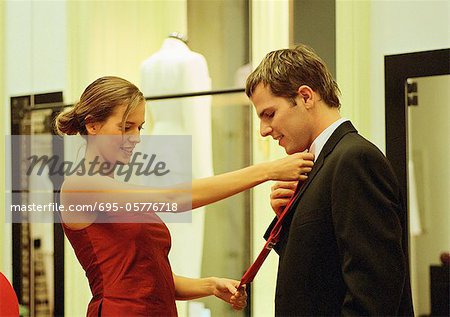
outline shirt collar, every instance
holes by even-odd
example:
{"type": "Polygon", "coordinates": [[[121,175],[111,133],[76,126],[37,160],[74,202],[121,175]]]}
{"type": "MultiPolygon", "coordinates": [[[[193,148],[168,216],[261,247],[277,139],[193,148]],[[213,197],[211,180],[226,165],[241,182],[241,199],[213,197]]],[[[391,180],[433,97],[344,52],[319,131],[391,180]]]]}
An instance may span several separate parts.
{"type": "Polygon", "coordinates": [[[330,137],[335,130],[343,123],[347,121],[349,121],[349,119],[344,118],[340,118],[324,130],[322,132],[313,142],[309,150],[310,153],[314,154],[314,162],[318,158],[323,147],[330,137]]]}

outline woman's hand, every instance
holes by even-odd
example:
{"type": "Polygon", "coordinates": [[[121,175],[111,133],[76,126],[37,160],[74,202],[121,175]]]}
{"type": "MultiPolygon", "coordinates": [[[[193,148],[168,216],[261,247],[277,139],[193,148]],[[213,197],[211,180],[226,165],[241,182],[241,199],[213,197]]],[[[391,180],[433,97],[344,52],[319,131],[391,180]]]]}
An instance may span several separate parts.
{"type": "Polygon", "coordinates": [[[294,194],[298,181],[290,181],[288,182],[277,182],[272,186],[271,190],[270,199],[270,203],[272,208],[275,212],[278,217],[294,194]]]}
{"type": "Polygon", "coordinates": [[[306,152],[296,153],[288,156],[284,158],[269,162],[268,172],[268,176],[269,180],[292,181],[304,181],[308,178],[306,174],[310,172],[313,166],[314,155],[306,152]]]}
{"type": "Polygon", "coordinates": [[[237,310],[241,310],[246,307],[247,303],[247,295],[245,287],[238,290],[237,288],[239,285],[239,281],[223,278],[213,278],[215,284],[213,293],[217,297],[223,300],[231,305],[233,309],[237,310]]]}

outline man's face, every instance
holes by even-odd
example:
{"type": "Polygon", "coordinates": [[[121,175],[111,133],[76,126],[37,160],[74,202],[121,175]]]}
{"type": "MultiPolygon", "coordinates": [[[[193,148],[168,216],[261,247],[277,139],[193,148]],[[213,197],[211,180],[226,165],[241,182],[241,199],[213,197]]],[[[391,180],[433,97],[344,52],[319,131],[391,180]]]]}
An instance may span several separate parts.
{"type": "Polygon", "coordinates": [[[260,132],[263,137],[270,136],[280,144],[285,150],[287,154],[292,154],[297,152],[301,152],[309,148],[313,140],[312,137],[313,133],[312,120],[306,108],[302,98],[298,97],[295,98],[297,105],[293,105],[287,98],[280,97],[273,95],[269,87],[260,83],[256,88],[251,98],[260,121],[260,132]]]}

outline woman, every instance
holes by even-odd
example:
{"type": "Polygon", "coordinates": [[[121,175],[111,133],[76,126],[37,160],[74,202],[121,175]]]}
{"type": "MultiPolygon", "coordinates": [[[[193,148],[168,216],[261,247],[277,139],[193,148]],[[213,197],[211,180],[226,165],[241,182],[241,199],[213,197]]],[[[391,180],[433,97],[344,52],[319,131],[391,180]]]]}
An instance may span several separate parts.
{"type": "Polygon", "coordinates": [[[129,163],[135,147],[140,141],[140,133],[145,119],[145,100],[138,88],[126,80],[116,77],[101,77],[87,87],[76,106],[68,112],[60,114],[56,120],[56,126],[60,134],[80,134],[88,140],[83,164],[91,164],[89,173],[80,172],[66,178],[61,189],[61,205],[68,206],[80,204],[94,206],[115,206],[114,210],[97,208],[96,212],[74,213],[66,210],[61,213],[65,233],[73,247],[80,263],[86,272],[93,296],[88,308],[88,316],[111,315],[156,316],[177,316],[175,300],[185,300],[214,295],[231,304],[234,309],[243,309],[247,303],[245,290],[237,290],[238,281],[215,277],[194,279],[177,276],[172,273],[168,257],[171,242],[168,229],[156,214],[150,210],[141,210],[137,215],[111,212],[125,209],[129,204],[159,202],[164,201],[176,204],[176,211],[189,210],[209,204],[243,191],[268,180],[305,180],[313,164],[311,154],[298,153],[276,161],[255,165],[236,171],[208,178],[193,180],[187,191],[183,186],[162,191],[157,189],[121,182],[114,179],[114,168],[129,163]]]}

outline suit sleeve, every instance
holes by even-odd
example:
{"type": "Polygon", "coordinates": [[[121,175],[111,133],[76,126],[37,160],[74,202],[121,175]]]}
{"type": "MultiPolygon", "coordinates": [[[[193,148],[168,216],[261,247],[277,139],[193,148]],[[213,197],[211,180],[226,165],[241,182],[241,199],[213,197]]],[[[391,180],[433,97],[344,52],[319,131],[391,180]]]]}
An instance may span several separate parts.
{"type": "Polygon", "coordinates": [[[376,149],[369,147],[349,150],[337,163],[332,182],[332,218],[339,251],[342,274],[347,290],[341,311],[342,315],[374,315],[383,316],[396,314],[399,306],[405,279],[405,257],[402,245],[402,230],[400,218],[403,212],[398,184],[392,170],[384,156],[376,149]]]}

